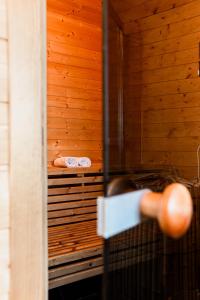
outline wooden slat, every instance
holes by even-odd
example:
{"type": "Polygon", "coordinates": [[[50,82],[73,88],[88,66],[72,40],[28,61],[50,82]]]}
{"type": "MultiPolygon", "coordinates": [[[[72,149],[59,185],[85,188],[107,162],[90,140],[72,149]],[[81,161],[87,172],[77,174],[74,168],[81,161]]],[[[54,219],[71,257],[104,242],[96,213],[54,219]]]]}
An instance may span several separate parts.
{"type": "Polygon", "coordinates": [[[101,195],[103,195],[102,194],[101,190],[100,192],[96,191],[98,192],[79,193],[75,194],[65,195],[52,196],[48,197],[48,203],[64,202],[76,200],[80,200],[96,198],[101,195]]]}
{"type": "Polygon", "coordinates": [[[83,259],[90,257],[100,255],[102,254],[102,245],[100,241],[98,248],[97,246],[96,246],[92,248],[92,247],[89,249],[86,248],[86,249],[75,252],[72,252],[68,254],[64,253],[66,252],[66,248],[60,255],[56,255],[51,257],[49,257],[49,267],[62,264],[68,262],[75,261],[85,258],[83,259]]]}
{"type": "Polygon", "coordinates": [[[186,137],[184,138],[195,136],[199,136],[200,127],[200,123],[199,121],[197,122],[189,122],[179,123],[175,123],[151,124],[151,126],[149,126],[148,122],[147,124],[145,123],[143,127],[144,129],[143,133],[145,138],[146,137],[186,137]]]}
{"type": "Polygon", "coordinates": [[[48,207],[48,211],[54,211],[64,209],[77,208],[91,206],[96,205],[96,200],[90,199],[92,200],[76,201],[71,202],[56,204],[49,204],[48,207]]]}
{"type": "Polygon", "coordinates": [[[93,258],[82,262],[74,263],[72,264],[59,267],[50,269],[49,272],[49,278],[50,280],[56,278],[70,274],[76,273],[81,271],[89,269],[102,265],[102,258],[93,258]]]}
{"type": "Polygon", "coordinates": [[[200,18],[198,13],[197,16],[191,19],[185,20],[177,23],[164,25],[164,26],[142,32],[138,38],[138,34],[135,34],[134,38],[136,43],[138,44],[138,45],[142,43],[143,45],[150,44],[164,40],[167,40],[184,36],[185,35],[192,33],[199,32],[199,28],[200,18]]]}
{"type": "MultiPolygon", "coordinates": [[[[179,22],[187,18],[191,18],[200,15],[199,10],[199,4],[198,0],[194,1],[195,0],[183,0],[181,4],[181,1],[178,6],[177,1],[173,3],[173,0],[171,3],[171,7],[169,8],[173,8],[165,11],[166,12],[159,13],[156,10],[156,14],[153,14],[148,17],[139,19],[138,17],[135,22],[131,22],[124,24],[124,31],[128,34],[141,31],[147,30],[169,24],[179,22]]],[[[151,2],[150,6],[151,4],[152,6],[152,0],[151,2]]],[[[164,4],[164,0],[163,3],[161,4],[164,4]]]]}
{"type": "Polygon", "coordinates": [[[89,220],[95,220],[96,218],[96,213],[86,213],[88,214],[84,214],[70,217],[69,216],[65,217],[61,217],[53,219],[49,219],[48,222],[48,226],[53,226],[58,225],[71,223],[75,223],[84,221],[89,220]]]}
{"type": "Polygon", "coordinates": [[[159,163],[160,165],[177,166],[179,169],[179,166],[185,166],[187,167],[192,166],[196,166],[197,164],[197,159],[196,148],[195,151],[191,152],[179,151],[180,152],[164,151],[152,151],[154,152],[148,151],[143,151],[142,158],[144,162],[148,164],[155,165],[159,163]]]}
{"type": "Polygon", "coordinates": [[[78,193],[92,192],[99,191],[103,191],[103,185],[99,184],[101,185],[97,185],[93,186],[94,185],[88,186],[72,187],[58,188],[54,188],[48,189],[48,194],[49,196],[56,195],[62,195],[78,193]]]}
{"type": "Polygon", "coordinates": [[[89,168],[65,168],[59,167],[61,168],[54,167],[48,168],[48,174],[49,176],[56,175],[60,176],[61,175],[72,175],[77,174],[75,175],[84,174],[96,174],[102,175],[102,165],[100,164],[94,164],[89,168]]]}
{"type": "Polygon", "coordinates": [[[199,105],[198,101],[200,96],[200,92],[190,92],[192,93],[175,94],[167,95],[152,97],[145,97],[141,99],[142,105],[142,111],[148,111],[155,110],[155,111],[164,109],[168,109],[179,108],[179,109],[184,108],[189,108],[194,107],[198,108],[200,106],[199,105]]]}
{"type": "Polygon", "coordinates": [[[199,136],[187,137],[175,137],[151,138],[144,138],[143,141],[143,146],[146,151],[163,151],[176,152],[180,152],[184,150],[185,152],[189,152],[188,155],[190,155],[190,152],[194,152],[198,147],[200,143],[200,138],[199,136]]]}
{"type": "MultiPolygon", "coordinates": [[[[48,107],[48,113],[49,117],[60,118],[70,118],[73,114],[73,119],[93,120],[93,118],[96,118],[96,120],[102,120],[101,108],[99,111],[90,109],[90,110],[73,109],[67,108],[65,106],[64,110],[62,107],[62,109],[58,107],[48,107]]],[[[73,133],[72,131],[71,136],[73,133]]]]}
{"type": "Polygon", "coordinates": [[[127,92],[127,96],[130,96],[131,94],[136,97],[142,96],[151,96],[149,97],[167,95],[173,94],[180,93],[200,92],[200,81],[198,76],[197,78],[191,79],[184,79],[173,81],[161,82],[149,84],[141,85],[135,85],[131,86],[129,90],[129,95],[127,92]]]}
{"type": "Polygon", "coordinates": [[[195,78],[198,76],[198,68],[199,66],[197,62],[195,63],[189,64],[185,64],[177,66],[162,68],[161,67],[157,69],[153,70],[149,70],[138,72],[128,72],[129,76],[126,77],[126,85],[139,84],[148,84],[160,82],[165,81],[173,81],[182,79],[195,78]]]}
{"type": "Polygon", "coordinates": [[[96,175],[98,176],[79,177],[65,178],[52,178],[48,180],[48,185],[52,186],[54,185],[58,185],[75,184],[92,183],[103,182],[103,178],[104,177],[96,175]]]}
{"type": "Polygon", "coordinates": [[[67,66],[72,66],[84,68],[93,70],[97,71],[98,70],[100,71],[102,67],[101,62],[102,61],[98,61],[100,62],[93,60],[92,65],[90,59],[76,57],[71,55],[68,55],[64,53],[59,53],[52,51],[48,51],[47,56],[48,62],[66,65],[67,66]]]}
{"type": "Polygon", "coordinates": [[[125,69],[125,74],[129,73],[130,72],[137,72],[141,71],[152,70],[168,67],[181,65],[198,62],[199,58],[199,51],[198,46],[194,48],[181,51],[177,51],[170,53],[158,55],[147,57],[141,58],[143,59],[138,60],[138,58],[134,59],[134,57],[130,57],[129,61],[126,62],[125,69]]]}
{"type": "Polygon", "coordinates": [[[93,206],[89,207],[73,209],[63,210],[48,212],[48,218],[50,219],[60,217],[72,216],[84,214],[96,212],[96,206],[93,206]]]}
{"type": "Polygon", "coordinates": [[[132,51],[132,53],[134,48],[134,52],[133,56],[137,55],[138,59],[140,60],[146,57],[164,54],[179,51],[190,49],[197,47],[199,42],[200,36],[200,32],[194,32],[196,33],[191,33],[180,37],[179,39],[175,38],[170,39],[157,42],[149,44],[150,45],[139,46],[135,43],[135,39],[131,36],[127,36],[125,42],[127,45],[128,43],[129,50],[127,51],[132,51]]]}
{"type": "Polygon", "coordinates": [[[165,123],[194,122],[198,122],[200,119],[200,108],[198,107],[191,107],[187,108],[178,108],[158,110],[150,111],[142,113],[145,120],[148,124],[153,123],[165,123]]]}
{"type": "Polygon", "coordinates": [[[161,12],[168,11],[168,10],[172,11],[177,7],[182,6],[188,3],[192,2],[192,0],[177,0],[175,1],[171,0],[167,0],[158,2],[157,0],[146,1],[142,1],[137,5],[136,6],[132,4],[131,4],[130,0],[128,0],[130,4],[129,5],[129,9],[126,10],[119,14],[121,18],[123,23],[128,23],[134,21],[138,19],[146,18],[153,15],[163,13],[161,12]]]}
{"type": "Polygon", "coordinates": [[[98,267],[84,271],[83,271],[73,274],[66,276],[60,277],[55,279],[51,279],[49,283],[49,287],[50,289],[54,288],[71,283],[75,282],[76,281],[88,278],[102,274],[103,270],[103,267],[101,266],[99,267],[98,267]]]}
{"type": "Polygon", "coordinates": [[[66,3],[63,3],[63,1],[57,0],[48,0],[48,6],[51,11],[54,11],[59,13],[63,13],[68,16],[73,18],[74,20],[78,20],[82,22],[84,22],[95,25],[100,27],[101,25],[101,16],[99,12],[100,11],[100,7],[101,6],[96,3],[94,3],[98,5],[94,8],[92,8],[92,3],[88,6],[84,5],[83,7],[78,1],[74,2],[70,0],[66,3]]]}

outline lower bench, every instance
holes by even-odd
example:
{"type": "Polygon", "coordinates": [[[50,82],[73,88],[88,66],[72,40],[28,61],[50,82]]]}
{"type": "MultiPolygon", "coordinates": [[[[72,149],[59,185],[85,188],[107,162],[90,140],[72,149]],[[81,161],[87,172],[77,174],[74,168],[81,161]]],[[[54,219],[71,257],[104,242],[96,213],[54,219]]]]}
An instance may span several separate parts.
{"type": "Polygon", "coordinates": [[[49,262],[49,289],[57,287],[94,276],[98,275],[102,273],[102,239],[97,236],[96,231],[96,198],[103,193],[103,178],[102,173],[86,172],[88,173],[81,172],[73,174],[66,172],[49,172],[48,185],[48,240],[49,262]]]}

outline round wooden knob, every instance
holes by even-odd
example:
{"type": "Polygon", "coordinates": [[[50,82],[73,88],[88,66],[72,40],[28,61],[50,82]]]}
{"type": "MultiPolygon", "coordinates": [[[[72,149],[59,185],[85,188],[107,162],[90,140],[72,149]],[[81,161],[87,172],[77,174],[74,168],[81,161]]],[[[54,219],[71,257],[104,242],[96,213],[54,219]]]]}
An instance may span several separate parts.
{"type": "Polygon", "coordinates": [[[182,236],[188,229],[190,225],[192,217],[193,211],[192,200],[189,192],[186,187],[181,184],[175,183],[170,185],[165,189],[163,193],[158,193],[150,192],[145,195],[141,201],[141,212],[144,216],[156,218],[158,221],[162,231],[171,237],[178,238],[182,236]]]}

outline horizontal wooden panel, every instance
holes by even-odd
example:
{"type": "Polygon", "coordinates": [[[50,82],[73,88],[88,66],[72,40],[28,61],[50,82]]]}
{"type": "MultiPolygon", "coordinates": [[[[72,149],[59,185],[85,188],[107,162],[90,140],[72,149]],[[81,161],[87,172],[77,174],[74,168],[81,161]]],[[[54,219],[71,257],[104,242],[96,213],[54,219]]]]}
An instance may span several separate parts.
{"type": "Polygon", "coordinates": [[[51,219],[48,220],[48,226],[52,226],[64,224],[75,223],[84,221],[89,220],[95,220],[96,218],[96,214],[94,213],[89,214],[88,212],[88,214],[84,214],[71,217],[63,217],[59,218],[51,219]]]}
{"type": "Polygon", "coordinates": [[[131,97],[131,95],[136,97],[145,96],[152,96],[167,95],[179,93],[199,92],[200,90],[200,81],[199,77],[197,78],[172,81],[153,83],[154,84],[136,85],[130,86],[130,89],[126,96],[131,97]]]}
{"type": "Polygon", "coordinates": [[[197,158],[196,151],[190,152],[186,152],[182,151],[178,152],[168,151],[151,151],[153,152],[147,151],[149,152],[143,152],[142,157],[142,161],[143,163],[147,163],[164,165],[175,166],[179,167],[180,166],[196,166],[197,164],[197,158]]]}
{"type": "Polygon", "coordinates": [[[67,78],[69,77],[76,78],[93,80],[97,81],[101,81],[101,76],[102,78],[101,72],[98,70],[89,69],[78,66],[72,66],[59,63],[49,62],[47,66],[48,68],[48,76],[50,73],[53,77],[53,75],[58,76],[56,75],[61,75],[67,78]]]}
{"type": "Polygon", "coordinates": [[[101,96],[101,92],[90,89],[79,88],[75,87],[74,88],[72,87],[67,88],[63,86],[59,86],[54,84],[50,85],[49,83],[47,91],[48,92],[48,96],[55,96],[71,98],[78,99],[94,99],[98,98],[98,100],[101,96]]]}
{"type": "Polygon", "coordinates": [[[61,188],[49,188],[48,190],[48,194],[49,196],[54,195],[63,195],[77,193],[83,192],[81,193],[88,192],[103,191],[103,185],[101,184],[97,184],[99,185],[84,186],[72,187],[72,186],[61,188]]]}
{"type": "Polygon", "coordinates": [[[55,84],[56,85],[65,87],[76,88],[81,88],[94,90],[101,91],[101,81],[84,79],[78,78],[73,78],[61,75],[56,75],[49,72],[48,75],[48,83],[51,85],[55,84]]]}
{"type": "Polygon", "coordinates": [[[82,88],[71,88],[73,87],[67,88],[65,87],[52,84],[53,85],[48,85],[48,95],[53,96],[65,97],[77,99],[92,99],[90,98],[96,99],[97,97],[100,98],[101,92],[88,89],[87,90],[82,88]]]}
{"type": "Polygon", "coordinates": [[[127,85],[156,83],[158,82],[175,80],[193,78],[197,78],[198,76],[199,63],[193,63],[191,64],[186,64],[178,66],[168,67],[164,68],[160,68],[153,70],[149,70],[138,72],[130,72],[126,77],[126,83],[127,85]]]}
{"type": "Polygon", "coordinates": [[[183,137],[179,137],[153,138],[144,138],[143,141],[143,150],[144,152],[151,151],[159,151],[182,152],[180,151],[188,152],[192,152],[196,151],[200,143],[200,136],[195,136],[197,137],[186,137],[188,138],[183,137]]]}
{"type": "Polygon", "coordinates": [[[102,102],[99,100],[101,99],[94,99],[88,100],[76,99],[62,97],[62,99],[58,97],[54,96],[49,96],[48,99],[48,107],[57,107],[73,109],[78,109],[95,110],[99,111],[102,110],[102,102]]]}
{"type": "MultiPolygon", "coordinates": [[[[69,26],[69,27],[64,26],[60,32],[60,24],[56,24],[54,23],[52,27],[52,25],[48,23],[48,37],[49,41],[52,41],[62,43],[67,43],[71,46],[75,47],[79,47],[83,49],[86,49],[94,51],[100,51],[101,49],[101,34],[100,30],[95,30],[93,26],[84,28],[85,27],[81,25],[83,24],[78,24],[78,27],[76,23],[72,22],[69,26]],[[97,39],[93,39],[95,38],[95,31],[97,32],[97,39]],[[88,36],[87,32],[89,32],[88,36]],[[65,32],[64,30],[65,27],[65,32]],[[87,38],[82,38],[85,37],[87,38]]],[[[61,25],[63,25],[62,22],[61,25]]]]}
{"type": "Polygon", "coordinates": [[[48,199],[48,203],[64,202],[76,200],[82,200],[96,198],[101,195],[102,195],[102,192],[96,191],[98,192],[89,192],[73,194],[67,195],[63,195],[49,196],[48,199]]]}
{"type": "Polygon", "coordinates": [[[94,129],[72,130],[68,130],[68,129],[63,131],[62,129],[49,129],[48,132],[48,137],[50,140],[53,139],[59,139],[68,140],[69,138],[73,140],[75,138],[79,140],[88,141],[101,141],[102,136],[101,138],[102,130],[100,129],[96,129],[96,131],[94,127],[94,129]]]}
{"type": "Polygon", "coordinates": [[[51,204],[48,205],[48,212],[53,211],[63,210],[67,209],[78,208],[94,206],[96,205],[96,199],[89,199],[91,200],[74,201],[65,203],[51,204]]]}
{"type": "Polygon", "coordinates": [[[103,267],[101,266],[87,270],[79,272],[75,273],[77,274],[73,274],[66,276],[62,276],[55,279],[51,279],[49,283],[49,288],[52,289],[61,286],[78,281],[83,279],[83,278],[85,279],[99,275],[103,273],[103,267]]]}
{"type": "Polygon", "coordinates": [[[191,107],[196,108],[194,107],[199,107],[200,92],[196,92],[196,93],[173,94],[154,97],[145,97],[141,99],[142,105],[142,111],[157,110],[165,109],[180,108],[184,108],[191,107]]]}
{"type": "Polygon", "coordinates": [[[86,176],[88,177],[83,176],[79,177],[80,176],[69,178],[60,178],[48,179],[48,184],[49,186],[54,185],[62,185],[73,184],[77,184],[90,183],[103,182],[103,176],[98,176],[98,175],[96,176],[86,176]]]}
{"type": "Polygon", "coordinates": [[[48,6],[48,11],[51,11],[59,13],[66,15],[74,20],[78,20],[79,21],[84,22],[95,25],[100,27],[101,25],[101,15],[99,11],[100,10],[100,6],[99,4],[99,9],[96,5],[95,9],[92,3],[87,6],[80,3],[72,1],[63,2],[62,0],[48,0],[47,4],[48,6]]]}
{"type": "Polygon", "coordinates": [[[175,52],[160,55],[152,56],[140,59],[135,59],[131,57],[125,62],[125,74],[128,74],[134,72],[144,71],[149,70],[153,70],[168,67],[180,65],[186,65],[184,64],[194,63],[199,61],[199,50],[198,48],[194,48],[192,49],[191,49],[175,52]]]}
{"type": "Polygon", "coordinates": [[[97,150],[101,151],[103,147],[102,145],[102,141],[101,140],[97,141],[82,141],[75,139],[70,139],[69,141],[67,140],[48,140],[48,147],[49,151],[62,150],[77,150],[81,149],[82,151],[87,150],[97,150]]]}
{"type": "Polygon", "coordinates": [[[53,51],[53,52],[62,54],[66,55],[75,56],[81,58],[90,59],[92,63],[93,60],[100,62],[101,62],[101,60],[102,56],[100,51],[97,51],[79,47],[72,46],[67,43],[55,41],[48,40],[47,46],[47,50],[49,51],[53,51]]]}
{"type": "Polygon", "coordinates": [[[167,0],[158,2],[157,0],[153,0],[149,1],[141,1],[141,3],[136,6],[131,5],[128,10],[123,11],[125,12],[120,13],[120,17],[121,17],[123,23],[128,23],[141,18],[145,18],[152,15],[161,13],[161,12],[175,9],[176,7],[181,6],[187,3],[193,1],[191,0],[177,0],[176,2],[172,0],[167,0]]]}
{"type": "MultiPolygon", "coordinates": [[[[124,24],[124,29],[127,35],[128,34],[136,32],[143,31],[169,24],[179,22],[188,18],[191,18],[200,15],[199,8],[199,2],[198,1],[188,0],[183,1],[177,5],[177,0],[174,4],[172,0],[171,3],[171,7],[169,8],[173,8],[165,11],[166,12],[160,12],[160,14],[157,10],[156,13],[149,16],[148,17],[135,20],[135,22],[130,22],[126,24],[124,24]]],[[[152,0],[151,3],[152,5],[152,0]]]]}
{"type": "Polygon", "coordinates": [[[158,124],[160,123],[155,124],[151,124],[151,126],[150,127],[148,123],[143,123],[143,136],[146,137],[186,137],[184,138],[191,137],[195,137],[199,136],[200,128],[200,121],[196,122],[192,122],[176,123],[164,123],[158,124]]]}
{"type": "MultiPolygon", "coordinates": [[[[65,129],[70,130],[76,134],[76,130],[92,130],[96,129],[98,130],[102,130],[102,120],[96,120],[74,119],[66,118],[68,119],[56,117],[52,117],[48,119],[48,128],[53,129],[65,129]]],[[[52,137],[50,133],[49,138],[50,140],[52,137]]],[[[58,139],[59,137],[57,136],[53,139],[58,139]]],[[[99,140],[101,140],[101,136],[99,136],[99,140]]]]}
{"type": "MultiPolygon", "coordinates": [[[[101,26],[96,26],[92,23],[80,22],[75,19],[72,18],[68,15],[63,14],[63,12],[56,13],[48,9],[47,14],[47,18],[48,20],[47,25],[48,31],[49,33],[49,29],[58,31],[60,33],[65,33],[70,36],[70,33],[74,33],[71,35],[76,36],[77,33],[77,37],[82,41],[83,38],[83,43],[89,44],[90,43],[92,38],[94,38],[96,33],[97,40],[97,44],[101,42],[101,26]],[[85,36],[86,31],[87,32],[87,36],[85,36]]],[[[101,17],[100,13],[99,15],[99,19],[101,17]]]]}
{"type": "Polygon", "coordinates": [[[148,44],[152,44],[152,43],[170,39],[176,38],[192,33],[199,32],[200,18],[199,14],[197,17],[190,19],[177,23],[164,25],[164,26],[149,30],[143,31],[145,32],[140,33],[139,38],[137,33],[136,35],[135,33],[135,42],[136,40],[138,45],[142,43],[143,45],[148,44]]]}
{"type": "Polygon", "coordinates": [[[200,119],[200,107],[195,107],[195,109],[192,107],[188,108],[184,108],[157,110],[144,112],[143,115],[144,119],[146,123],[166,123],[173,122],[171,123],[182,122],[187,122],[189,121],[194,122],[198,122],[200,119]]]}
{"type": "Polygon", "coordinates": [[[65,210],[53,211],[48,213],[48,217],[49,219],[63,217],[79,215],[90,213],[92,213],[96,212],[96,206],[92,206],[90,207],[82,208],[78,208],[65,210]]]}
{"type": "Polygon", "coordinates": [[[77,57],[75,56],[75,52],[73,56],[72,55],[68,55],[64,53],[58,53],[48,50],[47,53],[47,58],[48,62],[53,63],[62,64],[62,65],[78,67],[94,70],[98,70],[101,71],[102,66],[101,61],[99,61],[93,60],[91,65],[91,59],[87,58],[89,59],[77,57]]]}
{"type": "Polygon", "coordinates": [[[48,175],[51,176],[71,175],[89,174],[94,174],[98,173],[99,175],[102,174],[102,164],[96,163],[89,168],[75,168],[57,167],[52,167],[48,168],[48,175]]]}
{"type": "Polygon", "coordinates": [[[200,38],[200,32],[194,32],[196,33],[191,33],[187,35],[181,36],[179,39],[175,38],[170,39],[161,41],[147,45],[140,46],[136,46],[135,41],[135,39],[131,36],[127,36],[125,39],[125,44],[128,50],[126,51],[132,52],[134,51],[140,59],[146,57],[164,54],[179,51],[181,51],[198,47],[199,42],[200,38]]]}
{"type": "Polygon", "coordinates": [[[99,111],[90,109],[86,110],[87,109],[76,109],[66,108],[52,107],[48,107],[47,113],[49,118],[53,117],[56,118],[70,118],[77,119],[82,120],[80,119],[89,120],[102,120],[102,110],[100,107],[99,111]]]}
{"type": "Polygon", "coordinates": [[[101,257],[99,258],[92,258],[82,262],[75,263],[72,265],[68,265],[62,266],[55,268],[49,270],[49,278],[51,279],[66,275],[76,273],[83,270],[88,269],[89,269],[102,265],[103,262],[101,257]]]}

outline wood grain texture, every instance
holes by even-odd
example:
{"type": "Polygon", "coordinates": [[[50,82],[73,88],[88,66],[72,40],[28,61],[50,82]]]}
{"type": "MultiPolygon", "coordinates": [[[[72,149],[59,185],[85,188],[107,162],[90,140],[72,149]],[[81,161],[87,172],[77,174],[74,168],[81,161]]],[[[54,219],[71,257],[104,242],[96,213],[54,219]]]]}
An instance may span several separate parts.
{"type": "Polygon", "coordinates": [[[46,69],[46,30],[45,26],[46,14],[46,8],[45,1],[36,1],[8,0],[9,42],[9,68],[10,126],[10,178],[9,182],[10,190],[10,196],[11,218],[10,222],[11,234],[10,238],[11,260],[11,278],[10,299],[15,300],[42,300],[47,299],[48,282],[47,275],[48,254],[47,249],[47,227],[46,164],[46,69]]]}
{"type": "Polygon", "coordinates": [[[59,0],[47,0],[47,50],[48,64],[47,68],[48,82],[48,154],[48,163],[50,167],[54,159],[60,156],[89,156],[94,164],[102,164],[102,121],[101,66],[101,0],[89,1],[84,1],[80,0],[63,2],[59,0]]]}
{"type": "MultiPolygon", "coordinates": [[[[197,148],[200,143],[199,107],[200,80],[198,75],[199,63],[199,48],[200,32],[199,28],[200,20],[200,10],[199,1],[195,0],[172,1],[170,0],[158,2],[154,0],[148,1],[142,1],[133,5],[127,0],[124,9],[120,3],[116,0],[116,8],[122,21],[125,34],[124,42],[124,46],[127,59],[125,59],[125,100],[130,106],[127,119],[129,120],[132,115],[136,121],[136,111],[138,110],[138,121],[141,113],[141,162],[144,166],[151,167],[162,165],[168,165],[176,167],[181,171],[183,176],[192,177],[197,175],[197,171],[195,167],[197,164],[196,152],[197,148]],[[138,103],[138,109],[135,108],[135,103],[138,103]]],[[[130,129],[126,136],[131,136],[130,129]]]]}
{"type": "Polygon", "coordinates": [[[79,172],[75,169],[70,175],[70,170],[64,169],[58,169],[55,174],[55,168],[49,169],[48,190],[48,238],[49,260],[49,288],[88,278],[87,273],[91,276],[95,275],[94,269],[102,264],[102,257],[100,257],[102,250],[102,242],[101,238],[97,236],[96,229],[96,197],[103,195],[103,180],[102,173],[93,170],[87,173],[87,169],[79,172]]]}
{"type": "Polygon", "coordinates": [[[9,111],[8,82],[8,38],[7,29],[8,25],[7,18],[7,0],[1,0],[0,3],[0,299],[8,300],[10,291],[10,242],[9,244],[10,236],[10,209],[9,186],[9,116],[8,109],[9,111]]]}

